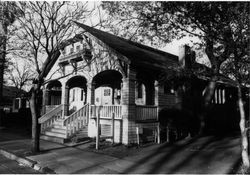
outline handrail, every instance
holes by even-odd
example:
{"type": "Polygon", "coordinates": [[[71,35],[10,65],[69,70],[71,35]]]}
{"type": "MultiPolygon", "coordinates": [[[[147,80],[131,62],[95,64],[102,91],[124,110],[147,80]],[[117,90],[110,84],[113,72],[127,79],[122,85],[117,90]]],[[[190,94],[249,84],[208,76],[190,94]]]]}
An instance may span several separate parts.
{"type": "Polygon", "coordinates": [[[38,119],[39,124],[43,123],[47,120],[49,119],[54,115],[61,111],[62,111],[62,107],[63,105],[62,104],[58,106],[57,107],[51,110],[47,113],[43,115],[43,116],[38,119]]]}
{"type": "Polygon", "coordinates": [[[41,133],[44,133],[47,129],[52,127],[57,120],[62,117],[62,113],[63,111],[62,109],[63,105],[59,105],[59,106],[53,109],[44,115],[40,118],[39,119],[38,121],[41,125],[41,133]]]}
{"type": "Polygon", "coordinates": [[[88,121],[89,107],[88,103],[81,108],[75,112],[73,113],[63,121],[63,125],[66,126],[66,130],[67,136],[68,137],[75,133],[85,125],[87,125],[88,121]]]}

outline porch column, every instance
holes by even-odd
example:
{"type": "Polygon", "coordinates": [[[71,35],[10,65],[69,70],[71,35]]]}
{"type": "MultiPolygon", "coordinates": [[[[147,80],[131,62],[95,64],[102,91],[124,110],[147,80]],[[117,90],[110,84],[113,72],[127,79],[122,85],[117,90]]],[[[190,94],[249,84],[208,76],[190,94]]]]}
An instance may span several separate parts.
{"type": "Polygon", "coordinates": [[[42,110],[42,114],[43,116],[46,112],[46,105],[48,105],[49,101],[49,91],[45,86],[43,89],[43,95],[42,110]]]}
{"type": "Polygon", "coordinates": [[[122,80],[122,92],[121,96],[122,112],[123,121],[122,126],[122,134],[123,132],[122,139],[122,143],[127,145],[128,144],[132,143],[136,143],[136,126],[135,122],[136,116],[135,93],[135,87],[136,75],[136,71],[130,67],[129,69],[128,67],[128,76],[122,80]]]}
{"type": "Polygon", "coordinates": [[[88,82],[87,87],[87,103],[92,104],[90,105],[94,105],[95,101],[95,87],[96,83],[94,82],[88,82]]]}
{"type": "MultiPolygon", "coordinates": [[[[159,81],[155,80],[154,85],[154,90],[155,94],[154,99],[155,106],[157,106],[157,119],[159,122],[159,112],[163,109],[164,105],[164,86],[159,83],[159,81]]],[[[161,141],[160,140],[160,123],[158,122],[156,130],[157,136],[157,142],[159,145],[161,141]]]]}
{"type": "MultiPolygon", "coordinates": [[[[96,136],[96,121],[93,117],[92,115],[93,111],[91,113],[92,107],[90,106],[89,109],[88,130],[88,137],[92,137],[92,138],[96,136]]],[[[89,105],[93,105],[94,105],[95,101],[95,82],[92,82],[92,80],[87,83],[87,102],[89,105]]]]}
{"type": "Polygon", "coordinates": [[[159,111],[163,108],[164,102],[164,97],[163,99],[164,95],[164,86],[159,83],[159,81],[155,80],[154,85],[155,94],[154,98],[154,102],[157,107],[158,107],[158,111],[159,111]]]}
{"type": "Polygon", "coordinates": [[[63,117],[68,115],[69,105],[69,87],[65,84],[63,84],[62,89],[62,100],[61,98],[62,103],[61,103],[63,106],[63,117]]]}

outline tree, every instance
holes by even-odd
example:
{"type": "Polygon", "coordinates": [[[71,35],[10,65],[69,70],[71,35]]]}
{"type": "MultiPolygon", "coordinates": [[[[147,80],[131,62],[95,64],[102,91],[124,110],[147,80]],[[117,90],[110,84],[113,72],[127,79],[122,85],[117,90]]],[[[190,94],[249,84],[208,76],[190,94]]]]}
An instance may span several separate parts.
{"type": "MultiPolygon", "coordinates": [[[[243,60],[243,56],[248,54],[246,51],[249,45],[249,39],[245,38],[247,42],[242,43],[243,40],[239,39],[239,35],[242,39],[247,35],[243,33],[249,32],[249,2],[103,2],[103,8],[110,14],[109,21],[119,20],[114,24],[118,27],[117,23],[122,27],[117,29],[118,31],[125,28],[128,31],[133,31],[126,36],[142,35],[142,39],[146,39],[155,42],[161,41],[168,42],[175,38],[181,38],[185,36],[198,37],[201,41],[201,43],[195,43],[201,48],[203,48],[211,64],[211,77],[205,91],[203,103],[203,111],[206,112],[214,94],[216,84],[219,79],[219,75],[222,64],[232,56],[236,59],[243,60]]],[[[241,110],[241,122],[242,140],[245,140],[245,127],[243,110],[241,110]]],[[[202,134],[205,124],[205,120],[206,113],[202,113],[200,116],[201,124],[200,131],[202,134]]],[[[246,153],[243,149],[243,153],[246,156],[242,156],[244,165],[249,168],[249,160],[246,153]]],[[[241,81],[237,75],[238,85],[240,88],[241,81]]],[[[242,106],[240,100],[241,93],[239,90],[239,106],[242,106]]],[[[113,22],[107,24],[113,27],[113,22]]]]}
{"type": "Polygon", "coordinates": [[[33,82],[31,90],[31,94],[30,105],[32,117],[32,152],[37,153],[39,150],[39,132],[38,119],[40,115],[40,110],[38,104],[38,95],[40,91],[44,81],[44,79],[47,75],[60,55],[60,49],[63,49],[72,40],[68,40],[76,33],[77,28],[70,22],[74,20],[79,21],[83,21],[92,13],[87,8],[87,2],[83,3],[79,2],[56,2],[27,2],[19,5],[25,15],[22,17],[18,18],[18,22],[17,26],[19,29],[15,35],[16,39],[16,43],[19,47],[24,49],[26,52],[20,51],[19,53],[21,57],[26,57],[34,63],[37,75],[33,82]]]}
{"type": "Polygon", "coordinates": [[[246,121],[245,123],[246,117],[244,109],[244,104],[242,98],[242,85],[250,85],[250,54],[249,56],[250,50],[249,46],[250,42],[249,15],[249,9],[250,7],[249,2],[241,5],[239,4],[234,8],[233,8],[235,16],[232,16],[232,21],[233,21],[231,29],[233,34],[233,39],[230,44],[233,48],[232,55],[222,64],[221,68],[222,72],[230,77],[236,81],[236,85],[238,90],[238,106],[240,113],[240,125],[242,141],[241,146],[242,144],[242,155],[243,165],[248,168],[249,166],[248,147],[247,136],[246,121]]]}
{"type": "Polygon", "coordinates": [[[26,89],[31,86],[31,83],[34,78],[34,74],[35,75],[31,68],[32,66],[26,62],[23,63],[23,64],[15,62],[9,66],[7,71],[6,72],[7,76],[6,74],[8,80],[10,84],[14,85],[19,91],[26,89]]]}
{"type": "MultiPolygon", "coordinates": [[[[8,31],[8,26],[10,26],[15,20],[19,15],[22,15],[21,11],[17,7],[15,2],[0,2],[0,99],[3,99],[3,79],[6,61],[6,47],[8,31]]],[[[1,112],[2,103],[1,105],[2,100],[0,100],[0,124],[1,126],[2,110],[1,112]]]]}

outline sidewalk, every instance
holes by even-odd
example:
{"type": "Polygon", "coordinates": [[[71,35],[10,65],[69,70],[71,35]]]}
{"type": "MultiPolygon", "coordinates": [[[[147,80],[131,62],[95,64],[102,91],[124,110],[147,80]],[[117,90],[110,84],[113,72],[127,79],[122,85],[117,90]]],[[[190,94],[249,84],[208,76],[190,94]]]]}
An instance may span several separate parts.
{"type": "Polygon", "coordinates": [[[99,152],[89,147],[92,143],[87,143],[72,147],[41,140],[40,149],[41,147],[41,153],[37,155],[28,155],[30,148],[30,139],[17,137],[18,139],[5,141],[2,137],[7,137],[0,129],[0,149],[13,153],[18,156],[32,161],[37,169],[47,167],[47,170],[51,169],[50,173],[71,174],[85,173],[98,174],[102,173],[107,174],[130,173],[143,174],[147,173],[154,174],[162,173],[179,174],[183,173],[188,174],[190,173],[195,174],[225,174],[232,173],[234,169],[238,166],[241,160],[240,155],[240,139],[238,136],[218,137],[211,136],[194,139],[184,140],[171,145],[169,144],[152,145],[142,148],[127,148],[123,147],[102,149],[99,152]]]}

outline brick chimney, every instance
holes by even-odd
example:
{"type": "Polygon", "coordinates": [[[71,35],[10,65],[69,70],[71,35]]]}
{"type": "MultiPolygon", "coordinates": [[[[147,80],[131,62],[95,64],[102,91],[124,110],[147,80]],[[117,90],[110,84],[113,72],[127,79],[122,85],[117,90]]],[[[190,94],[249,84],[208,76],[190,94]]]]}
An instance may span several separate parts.
{"type": "Polygon", "coordinates": [[[181,67],[186,68],[191,68],[193,63],[195,62],[195,52],[191,50],[191,48],[190,47],[186,45],[183,45],[179,47],[179,63],[181,67]]]}

